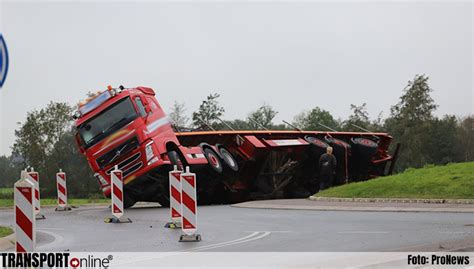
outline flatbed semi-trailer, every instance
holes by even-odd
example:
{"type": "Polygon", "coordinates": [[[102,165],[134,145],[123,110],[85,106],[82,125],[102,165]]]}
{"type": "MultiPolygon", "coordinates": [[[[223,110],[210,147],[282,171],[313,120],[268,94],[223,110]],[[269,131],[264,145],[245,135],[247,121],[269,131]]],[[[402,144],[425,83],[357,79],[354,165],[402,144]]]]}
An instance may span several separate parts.
{"type": "Polygon", "coordinates": [[[202,204],[213,203],[223,203],[253,199],[304,197],[318,190],[318,159],[328,146],[332,146],[338,162],[335,180],[335,184],[339,184],[368,179],[386,174],[389,169],[387,164],[393,167],[394,158],[387,152],[392,138],[388,133],[348,132],[257,130],[205,131],[176,132],[157,99],[153,89],[145,87],[128,88],[113,88],[109,86],[107,90],[99,92],[80,104],[74,116],[77,130],[76,140],[81,152],[85,155],[94,173],[105,196],[110,196],[110,172],[116,164],[123,171],[125,183],[124,191],[127,208],[137,201],[155,201],[165,206],[169,204],[168,180],[167,175],[174,165],[181,167],[190,166],[192,170],[198,172],[198,202],[202,204]]]}

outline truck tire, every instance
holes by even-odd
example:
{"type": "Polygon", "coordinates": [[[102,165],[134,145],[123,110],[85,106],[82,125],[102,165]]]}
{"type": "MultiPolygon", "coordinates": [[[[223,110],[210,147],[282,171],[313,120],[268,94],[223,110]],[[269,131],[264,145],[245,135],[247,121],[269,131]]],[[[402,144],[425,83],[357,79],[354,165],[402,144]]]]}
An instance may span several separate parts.
{"type": "Polygon", "coordinates": [[[170,161],[173,166],[175,165],[177,166],[179,170],[184,171],[185,169],[186,164],[184,160],[182,159],[177,151],[169,151],[168,153],[168,157],[170,160],[170,161]]]}
{"type": "Polygon", "coordinates": [[[209,164],[209,167],[215,172],[219,174],[222,173],[223,169],[223,167],[220,159],[216,152],[213,149],[206,147],[203,149],[203,153],[209,164]]]}
{"type": "Polygon", "coordinates": [[[225,164],[230,170],[234,172],[238,172],[239,168],[237,161],[235,159],[232,155],[227,149],[223,147],[219,147],[219,151],[221,155],[222,159],[225,164]]]}
{"type": "Polygon", "coordinates": [[[357,153],[365,157],[371,158],[377,151],[378,145],[377,143],[370,139],[361,137],[355,137],[357,138],[352,138],[351,141],[357,153]]]}
{"type": "Polygon", "coordinates": [[[326,152],[326,149],[329,145],[321,140],[313,136],[308,135],[304,137],[305,141],[306,141],[310,143],[310,150],[313,157],[318,158],[324,153],[326,152]]]}
{"type": "Polygon", "coordinates": [[[126,193],[125,191],[123,195],[124,197],[124,208],[126,209],[132,207],[136,202],[136,201],[131,195],[126,193]]]}
{"type": "Polygon", "coordinates": [[[170,205],[170,203],[169,196],[164,195],[160,195],[157,199],[158,203],[162,206],[160,207],[169,207],[170,205]]]}

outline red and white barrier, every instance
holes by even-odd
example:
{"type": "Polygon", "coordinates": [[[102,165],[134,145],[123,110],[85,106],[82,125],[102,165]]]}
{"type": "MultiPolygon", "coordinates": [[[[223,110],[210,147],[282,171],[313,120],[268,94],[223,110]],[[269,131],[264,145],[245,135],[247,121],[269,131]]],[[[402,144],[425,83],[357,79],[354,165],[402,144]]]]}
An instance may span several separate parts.
{"type": "Polygon", "coordinates": [[[115,167],[115,168],[111,173],[112,195],[112,215],[118,218],[122,217],[124,213],[123,214],[124,209],[123,202],[123,181],[122,175],[123,177],[122,171],[115,167]]]}
{"type": "Polygon", "coordinates": [[[105,222],[109,223],[111,222],[115,223],[126,222],[131,222],[131,219],[122,220],[121,218],[124,214],[124,204],[123,181],[123,175],[122,171],[118,169],[118,166],[115,166],[114,170],[112,170],[110,174],[111,178],[111,203],[112,201],[111,207],[113,218],[106,218],[105,222]]]}
{"type": "Polygon", "coordinates": [[[15,221],[16,248],[16,252],[34,252],[36,241],[35,226],[34,197],[34,183],[33,183],[27,179],[27,171],[22,171],[21,179],[14,184],[15,221]]]}
{"type": "Polygon", "coordinates": [[[45,218],[44,217],[44,216],[40,214],[41,208],[40,199],[39,180],[39,173],[34,171],[33,167],[32,169],[31,167],[31,171],[27,173],[27,179],[33,183],[34,185],[34,200],[35,212],[36,218],[41,219],[45,218]]]}
{"type": "Polygon", "coordinates": [[[71,210],[71,209],[68,205],[68,197],[67,190],[66,177],[66,173],[64,173],[61,168],[60,170],[56,175],[57,186],[58,206],[55,211],[62,211],[71,210]]]}
{"type": "Polygon", "coordinates": [[[181,186],[181,204],[182,226],[182,230],[185,234],[180,236],[180,241],[201,241],[201,236],[198,234],[196,234],[197,228],[197,206],[196,183],[196,174],[190,172],[189,167],[186,167],[186,171],[182,173],[180,178],[181,186]]]}
{"type": "Polygon", "coordinates": [[[182,171],[178,170],[176,164],[173,170],[169,172],[169,182],[170,204],[170,211],[171,221],[164,226],[167,228],[181,228],[181,183],[180,179],[182,171]]]}

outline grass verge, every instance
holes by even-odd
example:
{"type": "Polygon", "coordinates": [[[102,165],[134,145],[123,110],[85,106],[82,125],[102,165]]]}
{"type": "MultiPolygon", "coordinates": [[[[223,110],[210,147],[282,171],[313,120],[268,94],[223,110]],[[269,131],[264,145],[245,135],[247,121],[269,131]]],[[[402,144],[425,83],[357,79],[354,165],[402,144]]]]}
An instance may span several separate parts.
{"type": "Polygon", "coordinates": [[[381,177],[364,182],[352,183],[328,189],[320,192],[315,195],[318,197],[360,198],[401,198],[424,199],[474,199],[474,162],[466,163],[455,163],[442,166],[435,166],[431,165],[418,169],[408,169],[404,172],[396,175],[381,177]]]}
{"type": "MultiPolygon", "coordinates": [[[[68,199],[68,203],[71,205],[77,205],[96,204],[108,204],[110,203],[110,199],[105,199],[100,198],[102,199],[68,199]]],[[[0,199],[0,207],[13,207],[14,202],[13,199],[0,199]]],[[[42,206],[53,205],[57,205],[57,201],[56,199],[48,198],[44,198],[46,199],[41,199],[41,204],[42,206]]]]}
{"type": "Polygon", "coordinates": [[[0,226],[0,238],[2,238],[7,236],[13,233],[13,231],[10,227],[0,226]]]}

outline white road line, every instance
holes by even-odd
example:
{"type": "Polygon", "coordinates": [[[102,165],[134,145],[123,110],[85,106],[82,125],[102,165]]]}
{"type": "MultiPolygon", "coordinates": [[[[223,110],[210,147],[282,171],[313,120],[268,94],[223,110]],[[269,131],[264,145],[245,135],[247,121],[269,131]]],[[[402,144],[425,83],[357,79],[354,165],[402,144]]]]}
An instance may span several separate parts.
{"type": "Polygon", "coordinates": [[[472,232],[466,231],[439,231],[439,233],[444,234],[469,234],[472,232]]]}
{"type": "Polygon", "coordinates": [[[174,252],[164,253],[157,253],[156,257],[145,259],[138,259],[134,260],[133,257],[125,262],[117,264],[121,266],[129,264],[133,264],[137,262],[143,262],[147,261],[156,260],[167,257],[179,255],[184,252],[190,252],[204,250],[211,249],[243,243],[252,241],[257,240],[264,237],[269,235],[271,232],[254,232],[251,234],[234,240],[203,246],[174,252]]]}
{"type": "MultiPolygon", "coordinates": [[[[269,233],[271,232],[263,232],[263,234],[261,234],[258,236],[244,240],[239,241],[237,242],[229,243],[217,246],[209,247],[203,247],[196,251],[215,249],[216,248],[217,248],[230,246],[244,243],[257,240],[265,237],[271,234],[269,233]]],[[[190,251],[194,251],[196,250],[192,250],[190,251]]]]}
{"type": "Polygon", "coordinates": [[[263,232],[278,233],[298,233],[295,231],[243,231],[246,232],[263,232]]]}
{"type": "Polygon", "coordinates": [[[46,228],[39,228],[36,230],[52,230],[63,231],[66,229],[62,228],[48,228],[44,227],[46,228]]]}
{"type": "Polygon", "coordinates": [[[52,247],[63,242],[64,240],[65,239],[61,236],[57,234],[43,230],[44,229],[38,229],[36,230],[46,234],[47,234],[53,237],[54,239],[53,241],[44,245],[41,245],[36,248],[37,250],[40,249],[46,250],[52,247]]]}
{"type": "Polygon", "coordinates": [[[180,252],[194,251],[198,251],[203,248],[207,248],[212,247],[212,248],[216,247],[220,247],[222,245],[230,244],[253,238],[253,237],[258,236],[259,232],[253,232],[253,233],[244,237],[229,241],[218,243],[213,244],[209,245],[199,246],[201,247],[192,248],[181,251],[180,252]]]}
{"type": "Polygon", "coordinates": [[[338,232],[338,234],[387,234],[391,232],[386,231],[340,231],[342,232],[338,232]]]}

